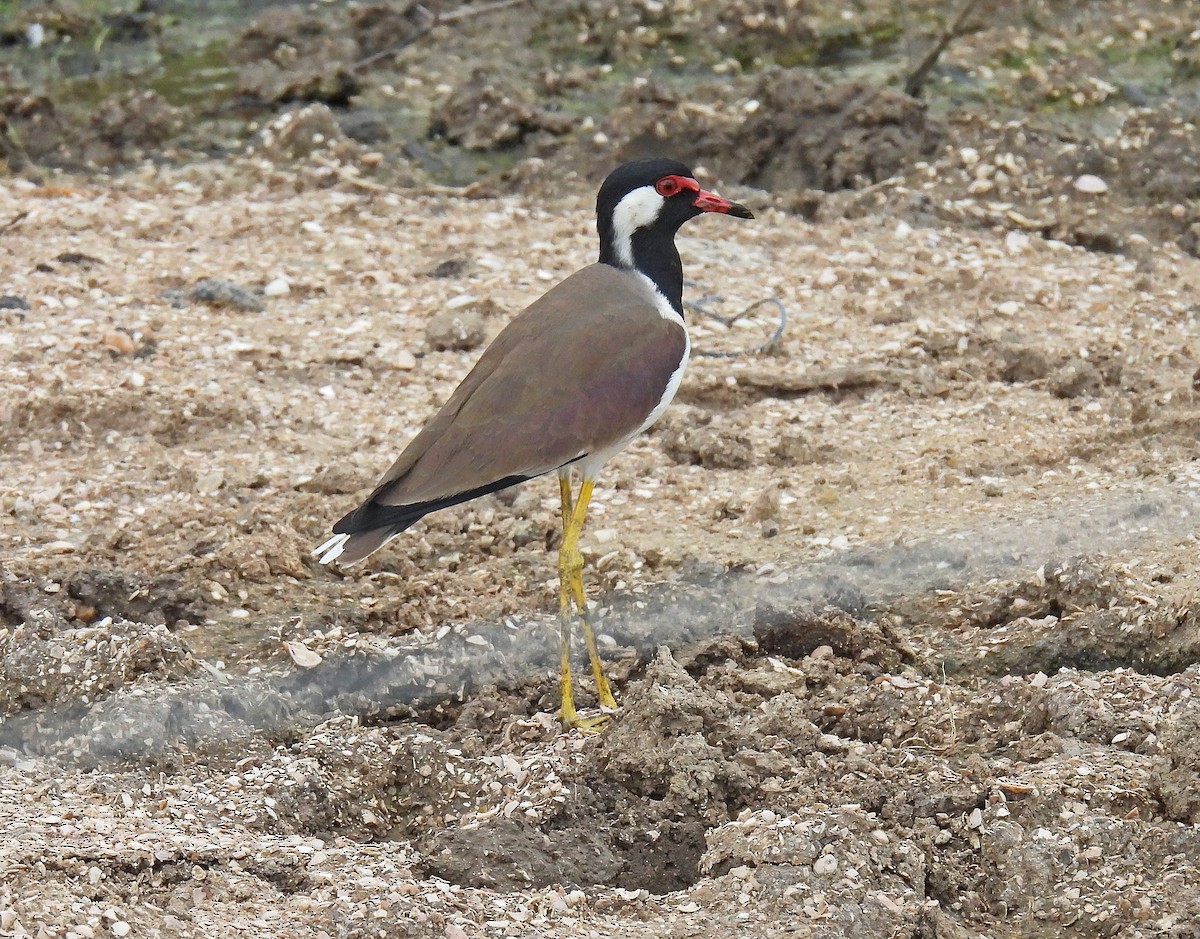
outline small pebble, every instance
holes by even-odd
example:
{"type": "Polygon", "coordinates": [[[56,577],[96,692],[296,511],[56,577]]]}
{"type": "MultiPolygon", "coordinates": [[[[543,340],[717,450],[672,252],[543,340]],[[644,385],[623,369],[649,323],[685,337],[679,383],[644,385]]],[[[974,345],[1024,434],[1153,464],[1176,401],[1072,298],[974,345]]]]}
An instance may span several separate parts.
{"type": "Polygon", "coordinates": [[[1075,189],[1080,192],[1086,194],[1102,194],[1107,192],[1109,188],[1107,183],[1099,177],[1091,174],[1083,174],[1076,178],[1073,184],[1075,189]]]}
{"type": "Polygon", "coordinates": [[[213,494],[220,489],[224,482],[223,472],[219,470],[215,470],[204,474],[197,478],[195,485],[196,492],[203,495],[213,494]]]}
{"type": "Polygon", "coordinates": [[[394,368],[403,371],[409,371],[414,369],[418,363],[413,353],[407,350],[402,350],[395,355],[391,363],[394,368]]]}
{"type": "Polygon", "coordinates": [[[440,279],[461,277],[467,270],[468,266],[468,260],[461,258],[451,258],[438,263],[435,267],[426,272],[427,276],[440,279]]]}
{"type": "Polygon", "coordinates": [[[192,300],[206,303],[212,306],[254,312],[259,312],[265,309],[263,302],[257,295],[243,287],[229,281],[216,278],[205,278],[195,285],[190,294],[192,300]]]}
{"type": "Polygon", "coordinates": [[[1008,250],[1013,253],[1018,253],[1024,251],[1029,247],[1031,240],[1029,235],[1024,232],[1014,230],[1008,232],[1005,237],[1005,243],[1008,250]]]}
{"type": "Polygon", "coordinates": [[[817,874],[829,874],[835,872],[838,867],[838,862],[836,857],[829,854],[825,854],[818,858],[813,865],[813,871],[817,874]]]}
{"type": "Polygon", "coordinates": [[[312,668],[322,663],[322,656],[298,641],[287,641],[285,645],[289,655],[295,664],[303,669],[312,668]]]}
{"type": "Polygon", "coordinates": [[[133,338],[123,330],[109,330],[102,335],[102,344],[111,350],[121,355],[129,355],[136,351],[137,345],[133,338]]]}
{"type": "Polygon", "coordinates": [[[471,350],[479,346],[486,340],[487,330],[482,314],[474,308],[447,309],[434,315],[429,321],[426,328],[426,341],[432,349],[442,351],[448,350],[455,351],[471,350]]]}
{"type": "Polygon", "coordinates": [[[264,296],[271,297],[277,297],[287,295],[290,291],[290,284],[287,279],[281,277],[277,277],[266,284],[263,289],[264,296]]]}

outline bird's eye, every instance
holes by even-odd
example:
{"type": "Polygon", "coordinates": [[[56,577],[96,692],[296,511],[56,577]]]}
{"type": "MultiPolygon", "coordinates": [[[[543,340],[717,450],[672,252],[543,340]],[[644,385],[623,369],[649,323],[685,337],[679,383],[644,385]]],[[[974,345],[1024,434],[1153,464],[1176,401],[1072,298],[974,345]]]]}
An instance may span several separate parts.
{"type": "Polygon", "coordinates": [[[660,195],[668,198],[675,195],[680,191],[681,187],[679,180],[673,176],[669,176],[661,179],[655,185],[656,192],[660,195]]]}

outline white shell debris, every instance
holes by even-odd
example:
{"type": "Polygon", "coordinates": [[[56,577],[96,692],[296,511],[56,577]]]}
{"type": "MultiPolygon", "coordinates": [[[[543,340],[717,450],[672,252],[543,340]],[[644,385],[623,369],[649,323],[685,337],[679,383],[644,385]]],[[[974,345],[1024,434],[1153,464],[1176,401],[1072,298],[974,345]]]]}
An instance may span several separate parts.
{"type": "Polygon", "coordinates": [[[1083,174],[1075,179],[1073,185],[1076,190],[1085,194],[1102,194],[1107,192],[1109,188],[1107,183],[1100,177],[1090,174],[1083,174]]]}
{"type": "Polygon", "coordinates": [[[308,647],[303,643],[295,640],[285,642],[285,646],[290,657],[297,666],[307,669],[319,665],[322,661],[322,656],[308,647]]]}

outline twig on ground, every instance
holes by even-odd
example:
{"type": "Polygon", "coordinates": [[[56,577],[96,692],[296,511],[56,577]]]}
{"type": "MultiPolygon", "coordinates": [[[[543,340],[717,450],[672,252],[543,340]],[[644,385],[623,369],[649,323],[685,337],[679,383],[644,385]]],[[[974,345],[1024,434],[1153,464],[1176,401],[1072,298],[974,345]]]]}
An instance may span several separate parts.
{"type": "Polygon", "coordinates": [[[488,193],[488,188],[496,182],[497,177],[492,175],[463,186],[453,186],[434,184],[412,187],[412,191],[425,195],[434,195],[467,198],[475,198],[488,193]]]}
{"type": "Polygon", "coordinates": [[[438,17],[438,22],[445,23],[489,14],[507,8],[524,4],[529,0],[493,0],[493,2],[461,6],[438,17]]]}
{"type": "Polygon", "coordinates": [[[6,222],[0,225],[0,234],[4,234],[18,225],[23,221],[31,214],[31,210],[25,210],[18,213],[6,222]]]}
{"type": "Polygon", "coordinates": [[[392,57],[428,34],[439,21],[438,15],[429,9],[423,4],[418,3],[413,6],[413,10],[424,17],[424,21],[414,32],[395,44],[372,54],[352,64],[349,69],[353,72],[364,69],[382,60],[392,57]]]}
{"type": "MultiPolygon", "coordinates": [[[[746,317],[757,308],[766,304],[774,304],[780,313],[778,323],[772,335],[764,342],[754,348],[731,351],[715,351],[701,350],[694,352],[698,356],[721,358],[727,358],[759,354],[768,351],[776,345],[784,333],[787,323],[787,313],[782,301],[777,297],[769,297],[756,301],[734,316],[726,318],[707,309],[699,302],[688,301],[687,306],[698,313],[721,323],[728,328],[738,320],[746,317]]],[[[721,298],[705,296],[702,301],[721,298]]]]}
{"type": "Polygon", "coordinates": [[[914,377],[911,372],[904,369],[868,363],[822,369],[811,369],[798,373],[782,373],[777,370],[749,369],[738,373],[738,380],[740,385],[769,392],[774,395],[789,395],[796,396],[819,391],[842,391],[850,389],[880,386],[899,386],[914,377]]]}

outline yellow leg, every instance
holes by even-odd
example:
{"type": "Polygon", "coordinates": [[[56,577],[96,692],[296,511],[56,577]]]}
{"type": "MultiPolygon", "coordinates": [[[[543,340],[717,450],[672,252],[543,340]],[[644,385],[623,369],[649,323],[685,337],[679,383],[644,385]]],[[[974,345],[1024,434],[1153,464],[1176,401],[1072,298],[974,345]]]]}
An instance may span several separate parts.
{"type": "Polygon", "coordinates": [[[580,719],[574,706],[572,681],[570,665],[571,645],[570,594],[566,583],[562,580],[560,567],[560,669],[561,703],[559,718],[565,726],[580,726],[580,719]]]}
{"type": "MultiPolygon", "coordinates": [[[[614,708],[618,706],[606,677],[599,654],[594,633],[588,617],[586,596],[582,581],[582,558],[580,554],[570,585],[572,596],[579,614],[587,651],[597,689],[599,703],[605,707],[614,708]]],[[[584,480],[581,486],[579,498],[574,507],[572,514],[576,543],[582,531],[594,483],[590,480],[584,480]]]]}
{"type": "Polygon", "coordinates": [[[570,666],[570,654],[571,606],[573,601],[579,612],[600,703],[606,707],[617,707],[616,702],[604,673],[593,631],[587,617],[586,598],[582,583],[583,560],[578,545],[593,487],[592,480],[585,479],[582,483],[578,500],[572,500],[569,477],[560,474],[560,493],[562,506],[563,538],[559,558],[560,592],[560,643],[562,702],[560,718],[565,725],[588,730],[596,729],[605,721],[604,717],[584,719],[579,717],[574,706],[570,666]]]}
{"type": "Polygon", "coordinates": [[[563,532],[563,545],[560,549],[559,567],[560,583],[560,669],[561,707],[559,716],[564,725],[571,726],[577,725],[579,720],[574,704],[570,665],[571,651],[571,594],[570,587],[566,574],[562,549],[567,543],[567,533],[571,526],[573,511],[571,487],[569,475],[559,474],[563,532]]]}
{"type": "Polygon", "coordinates": [[[561,516],[564,536],[572,521],[573,515],[573,499],[571,487],[571,482],[569,473],[566,474],[560,473],[559,477],[560,489],[561,516]]]}

